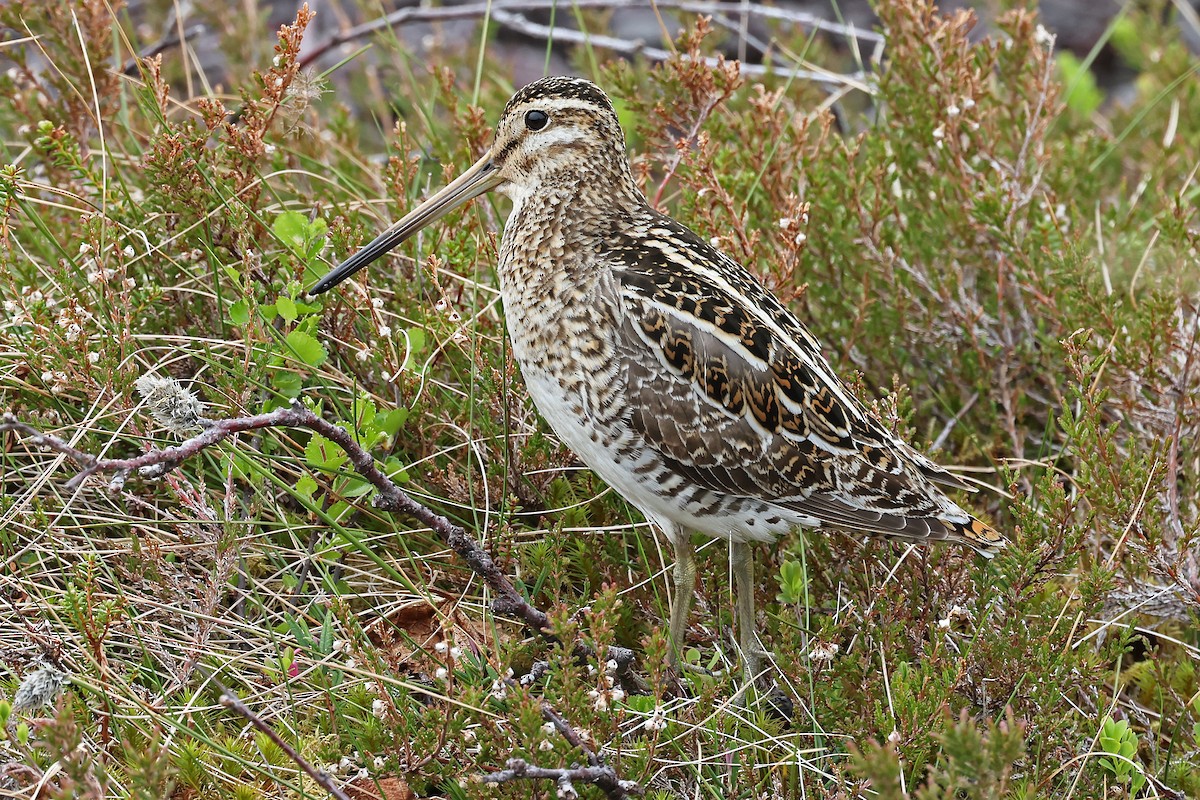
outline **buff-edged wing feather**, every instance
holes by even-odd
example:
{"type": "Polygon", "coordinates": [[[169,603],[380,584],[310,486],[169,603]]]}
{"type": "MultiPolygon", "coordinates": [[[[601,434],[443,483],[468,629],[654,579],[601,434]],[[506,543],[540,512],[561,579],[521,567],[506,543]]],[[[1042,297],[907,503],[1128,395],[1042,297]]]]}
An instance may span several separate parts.
{"type": "Polygon", "coordinates": [[[739,266],[674,220],[654,216],[638,240],[619,241],[604,256],[613,266],[623,304],[625,359],[633,429],[677,472],[693,484],[723,495],[733,494],[768,503],[809,524],[909,539],[953,539],[986,553],[1003,542],[1001,536],[950,501],[934,483],[962,486],[956,478],[887,432],[837,378],[815,339],[798,319],[739,266]]]}

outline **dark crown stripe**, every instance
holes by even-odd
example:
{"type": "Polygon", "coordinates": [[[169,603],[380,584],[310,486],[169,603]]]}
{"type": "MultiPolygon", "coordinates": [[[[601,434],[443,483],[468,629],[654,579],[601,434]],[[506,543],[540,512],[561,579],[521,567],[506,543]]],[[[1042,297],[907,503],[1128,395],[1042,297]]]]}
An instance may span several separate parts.
{"type": "Polygon", "coordinates": [[[510,100],[508,104],[509,109],[540,99],[574,99],[600,106],[615,114],[615,110],[609,98],[594,84],[584,79],[564,76],[553,76],[536,81],[519,90],[510,100]]]}

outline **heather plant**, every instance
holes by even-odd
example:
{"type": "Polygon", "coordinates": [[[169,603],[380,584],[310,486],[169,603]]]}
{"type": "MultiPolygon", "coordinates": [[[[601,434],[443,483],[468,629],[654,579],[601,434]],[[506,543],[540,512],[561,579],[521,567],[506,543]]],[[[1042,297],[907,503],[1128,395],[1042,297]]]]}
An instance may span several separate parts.
{"type": "MultiPolygon", "coordinates": [[[[714,56],[734,34],[717,19],[690,18],[666,60],[621,60],[598,39],[570,52],[577,68],[615,99],[645,195],[746,265],[808,323],[843,376],[890,427],[980,488],[957,498],[1009,537],[1011,546],[990,563],[953,549],[799,531],[757,551],[760,624],[781,692],[738,695],[730,572],[723,544],[704,545],[685,671],[669,674],[664,620],[671,555],[639,516],[560,445],[532,407],[506,343],[493,270],[505,201],[476,200],[338,291],[313,300],[302,289],[480,154],[512,85],[492,24],[469,49],[433,36],[419,56],[390,32],[374,36],[374,48],[317,73],[300,45],[318,45],[307,8],[279,31],[273,54],[226,32],[226,86],[212,86],[181,49],[137,60],[139,28],[111,3],[11,1],[0,8],[7,71],[0,75],[0,376],[0,482],[0,789],[52,797],[322,797],[333,784],[353,798],[621,796],[603,785],[519,771],[589,769],[592,755],[651,797],[1183,797],[1200,795],[1200,548],[1200,450],[1200,217],[1200,61],[1179,39],[1160,4],[1127,11],[1106,35],[1138,75],[1129,97],[1106,99],[1028,10],[1003,13],[985,31],[966,13],[942,15],[920,0],[880,4],[881,47],[771,23],[779,60],[762,76],[714,56]],[[211,431],[215,422],[299,409],[332,425],[241,428],[157,475],[89,468],[15,426],[17,420],[98,458],[133,459],[211,431]],[[340,441],[345,435],[389,483],[475,539],[524,599],[549,618],[531,626],[428,519],[391,507],[340,441]]],[[[603,10],[572,14],[584,30],[604,31],[603,10]]]]}

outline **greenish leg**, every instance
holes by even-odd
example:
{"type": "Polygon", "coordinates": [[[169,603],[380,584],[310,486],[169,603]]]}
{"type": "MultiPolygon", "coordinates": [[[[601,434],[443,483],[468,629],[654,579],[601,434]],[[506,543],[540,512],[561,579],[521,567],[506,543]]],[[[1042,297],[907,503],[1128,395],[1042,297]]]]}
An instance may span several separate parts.
{"type": "Polygon", "coordinates": [[[671,658],[676,667],[682,662],[684,640],[691,603],[693,597],[696,573],[695,550],[690,536],[682,531],[675,531],[672,537],[674,543],[676,559],[674,570],[674,595],[670,617],[671,658]]]}
{"type": "Polygon", "coordinates": [[[754,680],[759,672],[762,650],[757,640],[755,627],[753,566],[752,551],[747,543],[730,541],[730,560],[735,582],[735,609],[737,620],[739,646],[742,652],[744,675],[748,683],[754,680]]]}

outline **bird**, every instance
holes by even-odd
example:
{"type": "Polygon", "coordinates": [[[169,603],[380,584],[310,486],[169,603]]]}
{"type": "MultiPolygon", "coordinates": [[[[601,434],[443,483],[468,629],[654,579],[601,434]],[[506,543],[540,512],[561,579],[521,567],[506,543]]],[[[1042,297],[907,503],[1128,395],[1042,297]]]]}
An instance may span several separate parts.
{"type": "Polygon", "coordinates": [[[990,557],[1007,544],[1003,535],[955,503],[945,490],[968,488],[952,474],[891,433],[841,381],[807,326],[743,267],[682,223],[652,207],[632,175],[623,129],[611,99],[592,81],[556,75],[535,81],[514,93],[500,116],[491,145],[477,162],[323,277],[308,291],[311,296],[328,291],[452,210],[493,189],[513,203],[503,231],[496,270],[511,347],[531,399],[550,428],[587,466],[637,509],[673,544],[675,557],[669,626],[671,662],[679,665],[697,576],[693,534],[729,541],[738,645],[746,678],[757,680],[764,650],[755,631],[753,543],[770,542],[797,528],[835,530],[921,542],[945,539],[990,557]]]}

